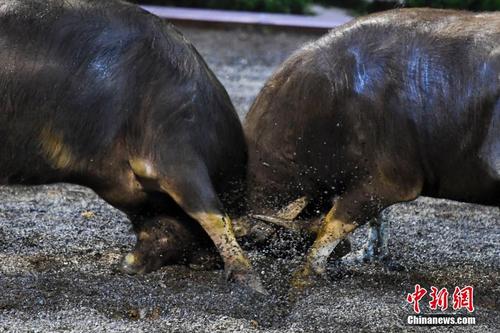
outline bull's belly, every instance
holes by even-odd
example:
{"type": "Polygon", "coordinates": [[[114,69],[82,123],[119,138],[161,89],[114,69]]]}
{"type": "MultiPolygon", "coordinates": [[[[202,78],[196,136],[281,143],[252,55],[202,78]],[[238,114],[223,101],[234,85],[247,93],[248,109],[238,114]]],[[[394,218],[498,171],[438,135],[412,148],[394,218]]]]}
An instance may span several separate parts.
{"type": "Polygon", "coordinates": [[[459,180],[449,180],[442,182],[438,188],[432,189],[424,189],[422,195],[427,196],[464,202],[471,203],[496,206],[500,207],[500,181],[486,178],[477,178],[473,177],[469,181],[459,180]]]}
{"type": "Polygon", "coordinates": [[[25,185],[29,186],[58,183],[60,182],[71,183],[87,187],[93,190],[102,198],[113,206],[128,212],[136,209],[147,200],[147,194],[135,178],[134,174],[129,170],[115,169],[111,170],[95,169],[91,169],[81,170],[77,172],[67,172],[63,170],[57,170],[45,164],[33,163],[27,168],[19,166],[18,168],[9,163],[9,169],[3,168],[0,158],[0,185],[25,185]]]}
{"type": "Polygon", "coordinates": [[[21,170],[17,172],[5,173],[0,173],[0,185],[39,185],[55,183],[63,181],[63,178],[54,171],[40,172],[25,172],[21,170]]]}
{"type": "Polygon", "coordinates": [[[63,175],[57,170],[55,170],[49,165],[42,160],[37,158],[31,158],[28,156],[11,156],[0,156],[0,185],[36,185],[47,184],[61,181],[63,175]]]}

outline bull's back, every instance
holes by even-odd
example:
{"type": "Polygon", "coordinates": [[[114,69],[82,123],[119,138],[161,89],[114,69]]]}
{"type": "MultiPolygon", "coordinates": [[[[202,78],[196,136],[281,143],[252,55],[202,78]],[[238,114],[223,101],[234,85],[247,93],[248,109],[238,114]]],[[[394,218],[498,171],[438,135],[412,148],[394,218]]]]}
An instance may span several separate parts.
{"type": "Polygon", "coordinates": [[[131,46],[137,37],[120,20],[120,13],[131,9],[112,0],[106,7],[96,1],[49,1],[21,0],[21,1],[0,1],[0,58],[2,63],[0,73],[0,181],[13,183],[20,182],[34,183],[60,180],[61,174],[60,170],[76,168],[80,161],[98,160],[112,149],[129,114],[137,105],[131,83],[135,79],[130,70],[124,70],[131,46]],[[113,9],[117,12],[111,15],[113,9]]]}
{"type": "Polygon", "coordinates": [[[271,79],[258,97],[246,120],[246,129],[250,145],[250,168],[254,178],[265,184],[267,179],[285,175],[276,181],[285,183],[300,175],[302,185],[309,182],[311,188],[322,189],[347,183],[388,165],[401,171],[401,178],[422,177],[424,194],[466,201],[496,203],[500,195],[498,172],[498,126],[496,122],[500,95],[498,49],[500,42],[500,13],[474,15],[468,13],[422,9],[418,10],[399,10],[365,17],[337,29],[293,55],[271,79]],[[263,168],[262,160],[269,166],[263,168]]]}
{"type": "Polygon", "coordinates": [[[463,201],[496,204],[500,204],[500,181],[496,147],[492,149],[492,142],[500,141],[500,132],[495,121],[498,117],[500,97],[500,13],[476,14],[444,12],[439,16],[439,11],[417,10],[407,22],[396,22],[394,28],[382,28],[378,30],[384,38],[376,45],[367,45],[364,60],[355,54],[356,66],[352,83],[356,96],[370,100],[375,106],[360,108],[360,112],[383,113],[383,119],[375,115],[371,118],[379,128],[379,135],[372,138],[381,143],[376,152],[383,154],[392,149],[394,160],[406,157],[400,146],[400,142],[409,142],[414,147],[408,148],[413,156],[411,163],[417,164],[423,177],[423,194],[463,201]],[[415,21],[413,15],[424,17],[423,22],[415,21]],[[385,53],[385,46],[392,52],[392,57],[385,53]],[[385,29],[392,32],[388,35],[383,33],[385,29]],[[377,73],[377,67],[386,69],[377,73]],[[371,52],[373,59],[367,57],[371,52]]]}

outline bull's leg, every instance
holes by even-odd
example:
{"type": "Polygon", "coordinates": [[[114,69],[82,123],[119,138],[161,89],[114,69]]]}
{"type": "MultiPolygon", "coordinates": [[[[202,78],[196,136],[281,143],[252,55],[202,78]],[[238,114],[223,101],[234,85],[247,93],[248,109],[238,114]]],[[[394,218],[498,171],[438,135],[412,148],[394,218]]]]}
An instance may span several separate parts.
{"type": "Polygon", "coordinates": [[[336,200],[333,207],[327,215],[318,233],[317,238],[307,254],[306,262],[301,266],[295,274],[292,282],[292,286],[299,288],[312,284],[315,275],[321,275],[325,274],[327,260],[330,255],[337,245],[349,234],[359,226],[374,218],[386,207],[394,203],[404,201],[413,200],[419,195],[421,187],[419,182],[410,182],[403,184],[393,183],[386,177],[381,177],[379,181],[367,182],[366,184],[347,192],[336,200]]]}
{"type": "Polygon", "coordinates": [[[279,218],[287,220],[295,220],[306,207],[308,204],[309,199],[305,196],[304,196],[295,200],[279,211],[276,217],[279,218]]]}
{"type": "Polygon", "coordinates": [[[258,281],[253,275],[250,263],[248,259],[238,244],[234,235],[230,218],[221,211],[217,210],[210,210],[206,212],[198,212],[194,211],[188,213],[193,215],[207,233],[214,243],[223,259],[227,276],[229,279],[233,279],[242,283],[257,287],[258,281]]]}
{"type": "Polygon", "coordinates": [[[363,252],[365,253],[365,261],[371,261],[375,259],[384,259],[388,254],[388,221],[383,218],[379,215],[378,217],[371,220],[369,224],[368,236],[368,240],[365,248],[363,252]]]}
{"type": "Polygon", "coordinates": [[[360,207],[355,207],[355,202],[350,195],[337,199],[333,207],[326,216],[320,229],[317,237],[315,241],[307,254],[305,263],[295,272],[292,282],[292,286],[300,289],[312,284],[315,275],[322,275],[325,273],[327,261],[329,257],[338,244],[350,233],[358,227],[361,221],[359,211],[360,207]],[[352,214],[355,212],[358,216],[352,214]]]}
{"type": "Polygon", "coordinates": [[[261,293],[266,293],[258,277],[254,274],[249,260],[237,242],[234,234],[230,218],[220,210],[215,208],[220,204],[216,204],[212,209],[202,210],[192,210],[188,208],[186,211],[197,220],[210,237],[217,248],[223,260],[227,278],[247,286],[261,293]]]}
{"type": "Polygon", "coordinates": [[[384,260],[388,255],[388,222],[380,216],[369,221],[366,245],[360,250],[345,257],[343,260],[349,262],[356,263],[369,262],[377,260],[384,260]]]}
{"type": "Polygon", "coordinates": [[[369,222],[367,236],[367,241],[365,247],[356,253],[356,257],[354,258],[356,261],[365,262],[371,261],[375,256],[375,252],[378,251],[379,244],[380,238],[380,225],[378,219],[374,218],[369,222]]]}
{"type": "MultiPolygon", "coordinates": [[[[217,248],[224,262],[225,269],[227,278],[235,281],[261,293],[266,293],[258,277],[254,274],[249,260],[237,242],[233,231],[233,227],[230,218],[224,212],[220,201],[217,196],[207,171],[204,167],[197,165],[192,167],[186,167],[182,170],[178,168],[168,176],[158,176],[159,189],[173,198],[176,202],[185,212],[199,223],[217,248]]],[[[148,168],[137,167],[139,175],[148,168]]]]}

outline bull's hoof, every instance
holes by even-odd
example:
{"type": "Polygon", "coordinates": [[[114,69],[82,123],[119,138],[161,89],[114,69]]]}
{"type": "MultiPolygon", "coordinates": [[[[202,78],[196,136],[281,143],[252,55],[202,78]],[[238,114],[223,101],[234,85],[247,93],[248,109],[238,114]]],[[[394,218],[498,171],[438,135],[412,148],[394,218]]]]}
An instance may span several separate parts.
{"type": "Polygon", "coordinates": [[[267,291],[264,287],[260,279],[256,274],[251,271],[230,271],[226,273],[226,274],[229,281],[231,281],[244,288],[263,295],[268,295],[267,291]]]}
{"type": "Polygon", "coordinates": [[[148,271],[147,267],[142,261],[137,253],[131,252],[123,257],[123,258],[120,265],[119,266],[119,270],[123,273],[131,275],[137,275],[146,273],[148,271]]]}
{"type": "Polygon", "coordinates": [[[296,293],[300,293],[316,285],[319,281],[324,279],[323,275],[319,274],[320,273],[315,272],[313,268],[306,264],[298,268],[293,275],[290,283],[292,291],[296,293]]]}
{"type": "Polygon", "coordinates": [[[390,255],[386,253],[382,254],[375,254],[365,249],[362,249],[356,252],[351,253],[341,259],[343,264],[350,266],[355,266],[370,263],[374,263],[382,265],[384,269],[390,272],[393,271],[404,271],[406,268],[400,264],[395,260],[390,255]]]}
{"type": "Polygon", "coordinates": [[[342,259],[342,263],[349,265],[357,265],[367,263],[384,263],[384,261],[388,259],[389,255],[386,249],[375,248],[373,245],[369,244],[368,245],[359,250],[355,252],[351,252],[342,259]]]}
{"type": "Polygon", "coordinates": [[[376,261],[380,260],[377,255],[376,257],[373,253],[369,253],[366,249],[362,249],[355,252],[352,252],[348,254],[341,259],[342,263],[348,266],[356,266],[362,264],[376,261]]]}
{"type": "Polygon", "coordinates": [[[303,298],[311,288],[317,285],[318,281],[321,277],[316,274],[310,267],[304,266],[300,266],[294,273],[290,282],[290,288],[288,292],[288,302],[294,303],[303,298]]]}

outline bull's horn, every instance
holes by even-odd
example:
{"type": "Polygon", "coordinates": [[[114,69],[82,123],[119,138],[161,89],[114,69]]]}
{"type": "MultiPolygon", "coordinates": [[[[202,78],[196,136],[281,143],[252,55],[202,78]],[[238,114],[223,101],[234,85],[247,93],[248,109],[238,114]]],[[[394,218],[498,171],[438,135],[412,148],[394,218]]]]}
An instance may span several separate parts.
{"type": "Polygon", "coordinates": [[[282,209],[278,212],[276,217],[280,219],[287,220],[295,220],[300,214],[308,204],[308,200],[306,196],[304,196],[297,199],[282,209]]]}
{"type": "Polygon", "coordinates": [[[317,235],[319,229],[323,220],[324,216],[320,216],[320,217],[309,221],[305,220],[287,220],[276,217],[263,215],[252,215],[253,218],[258,220],[282,227],[286,229],[292,230],[298,232],[304,232],[313,236],[317,235]]]}
{"type": "Polygon", "coordinates": [[[280,218],[281,217],[277,217],[262,215],[252,215],[252,218],[265,222],[266,222],[283,227],[287,229],[291,229],[297,231],[301,231],[302,229],[299,225],[292,220],[280,218]]]}
{"type": "MultiPolygon", "coordinates": [[[[258,215],[252,215],[251,218],[275,225],[280,226],[284,228],[293,230],[298,232],[305,231],[310,233],[315,231],[310,230],[310,227],[307,222],[301,223],[296,223],[294,221],[307,205],[309,200],[305,196],[299,198],[280,210],[274,218],[274,216],[258,215]]],[[[241,217],[237,219],[233,219],[233,226],[236,237],[239,238],[247,236],[251,234],[254,226],[248,219],[249,218],[241,217]]]]}

